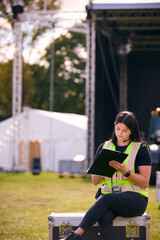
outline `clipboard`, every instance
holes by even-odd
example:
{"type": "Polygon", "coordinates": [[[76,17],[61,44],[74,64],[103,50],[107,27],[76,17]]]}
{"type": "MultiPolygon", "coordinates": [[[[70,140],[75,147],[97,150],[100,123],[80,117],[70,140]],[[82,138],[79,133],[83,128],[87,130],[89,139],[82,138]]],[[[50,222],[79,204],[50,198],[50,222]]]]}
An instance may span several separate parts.
{"type": "Polygon", "coordinates": [[[113,160],[118,161],[120,163],[121,163],[127,158],[128,154],[119,152],[120,151],[115,151],[107,149],[102,149],[102,150],[94,162],[91,166],[87,171],[87,174],[99,175],[101,176],[110,177],[111,179],[112,175],[116,172],[116,169],[115,169],[109,165],[109,162],[113,160]]]}

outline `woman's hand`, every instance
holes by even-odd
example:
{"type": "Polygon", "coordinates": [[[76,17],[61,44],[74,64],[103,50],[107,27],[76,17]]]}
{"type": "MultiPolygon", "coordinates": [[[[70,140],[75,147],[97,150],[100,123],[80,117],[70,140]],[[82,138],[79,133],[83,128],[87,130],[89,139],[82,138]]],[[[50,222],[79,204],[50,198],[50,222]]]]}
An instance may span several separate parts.
{"type": "MultiPolygon", "coordinates": [[[[135,173],[131,172],[130,176],[127,178],[136,185],[145,189],[146,188],[148,187],[149,183],[149,181],[151,173],[151,166],[140,166],[138,167],[139,173],[135,173]]],[[[122,173],[123,175],[128,172],[129,168],[128,170],[123,162],[122,164],[114,160],[109,162],[109,165],[114,168],[118,171],[122,173]]]]}
{"type": "Polygon", "coordinates": [[[115,171],[118,171],[122,173],[123,174],[125,174],[128,170],[125,165],[124,163],[120,163],[114,160],[113,160],[109,162],[109,165],[114,168],[117,170],[115,171]]]}

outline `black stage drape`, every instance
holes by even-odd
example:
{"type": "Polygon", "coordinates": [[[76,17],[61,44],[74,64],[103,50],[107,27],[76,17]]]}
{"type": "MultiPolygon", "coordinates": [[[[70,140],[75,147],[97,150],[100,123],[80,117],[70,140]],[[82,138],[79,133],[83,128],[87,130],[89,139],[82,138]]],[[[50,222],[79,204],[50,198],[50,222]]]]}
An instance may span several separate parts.
{"type": "Polygon", "coordinates": [[[131,52],[128,57],[128,108],[136,114],[140,127],[142,134],[147,141],[149,132],[150,120],[151,111],[155,109],[160,106],[160,52],[151,52],[131,52]]]}
{"type": "Polygon", "coordinates": [[[95,89],[95,150],[96,150],[100,143],[110,138],[112,133],[114,123],[114,119],[118,111],[117,110],[115,102],[117,101],[118,102],[119,97],[119,93],[118,86],[115,75],[112,62],[108,39],[103,35],[98,32],[96,38],[96,66],[95,89]]]}
{"type": "MultiPolygon", "coordinates": [[[[148,51],[144,52],[140,51],[141,52],[132,52],[128,55],[127,59],[128,79],[128,91],[127,93],[128,97],[127,102],[129,111],[133,111],[137,116],[143,138],[144,136],[147,141],[149,131],[150,119],[150,115],[151,111],[160,106],[160,52],[156,52],[148,51]]],[[[96,40],[96,54],[95,87],[95,140],[94,138],[95,145],[95,151],[101,142],[110,139],[113,130],[114,122],[115,117],[118,112],[117,107],[114,101],[117,101],[119,106],[119,89],[115,75],[115,72],[113,66],[113,60],[111,57],[111,51],[108,39],[106,36],[97,31],[96,40]],[[111,80],[111,86],[109,81],[109,80],[111,80]]],[[[118,56],[114,52],[114,56],[116,60],[117,68],[119,68],[118,56]]]]}

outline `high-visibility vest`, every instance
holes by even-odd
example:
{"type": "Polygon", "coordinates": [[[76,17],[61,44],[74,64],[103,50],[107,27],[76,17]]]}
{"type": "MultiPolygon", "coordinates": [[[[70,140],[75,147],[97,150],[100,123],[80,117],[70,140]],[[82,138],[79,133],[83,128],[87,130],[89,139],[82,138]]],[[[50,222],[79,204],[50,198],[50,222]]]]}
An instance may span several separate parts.
{"type": "MultiPolygon", "coordinates": [[[[146,188],[142,188],[136,185],[127,178],[123,176],[124,175],[120,172],[115,172],[112,177],[113,178],[105,177],[103,178],[102,182],[103,184],[101,188],[101,193],[104,194],[111,193],[112,191],[112,186],[120,185],[121,186],[121,190],[122,192],[129,191],[137,192],[146,197],[148,197],[148,189],[146,188]]],[[[127,168],[128,169],[132,172],[135,173],[135,169],[134,167],[135,163],[135,159],[138,151],[141,144],[140,142],[131,142],[127,147],[124,153],[128,154],[128,156],[125,160],[124,163],[127,168]]],[[[113,150],[115,150],[115,146],[113,142],[109,141],[106,141],[103,146],[103,148],[113,150]]]]}

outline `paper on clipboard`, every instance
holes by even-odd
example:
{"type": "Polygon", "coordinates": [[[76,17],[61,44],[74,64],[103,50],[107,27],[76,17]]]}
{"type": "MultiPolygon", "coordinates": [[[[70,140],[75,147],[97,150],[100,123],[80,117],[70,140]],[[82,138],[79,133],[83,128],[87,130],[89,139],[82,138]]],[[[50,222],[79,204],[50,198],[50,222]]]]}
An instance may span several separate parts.
{"type": "Polygon", "coordinates": [[[102,149],[102,150],[94,162],[91,166],[87,171],[87,174],[100,175],[100,176],[113,177],[111,176],[115,173],[116,169],[112,168],[114,167],[109,166],[109,162],[113,160],[118,161],[120,163],[121,163],[127,158],[128,154],[115,151],[107,149],[102,149]]]}

